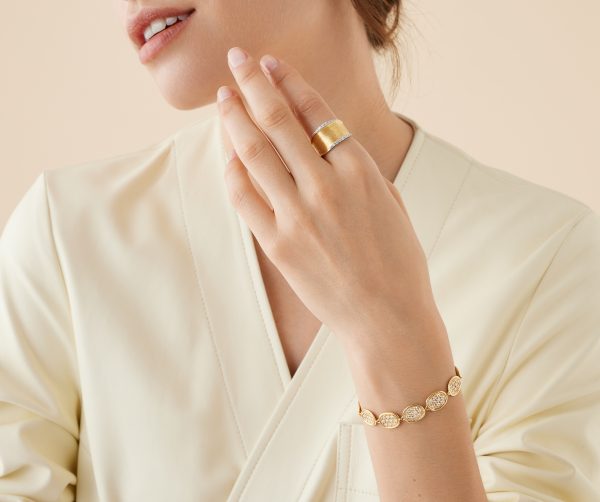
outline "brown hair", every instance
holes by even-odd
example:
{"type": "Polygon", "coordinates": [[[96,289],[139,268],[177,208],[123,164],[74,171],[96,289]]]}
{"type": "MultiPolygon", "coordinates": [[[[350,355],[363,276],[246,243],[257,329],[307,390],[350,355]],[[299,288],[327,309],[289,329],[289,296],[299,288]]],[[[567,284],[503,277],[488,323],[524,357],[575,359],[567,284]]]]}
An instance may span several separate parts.
{"type": "Polygon", "coordinates": [[[397,42],[397,35],[404,24],[404,19],[403,0],[352,0],[353,5],[363,20],[369,42],[371,46],[377,54],[388,53],[391,55],[393,71],[392,76],[392,86],[394,93],[400,87],[401,74],[400,51],[397,42]],[[388,20],[392,17],[391,22],[388,20]]]}

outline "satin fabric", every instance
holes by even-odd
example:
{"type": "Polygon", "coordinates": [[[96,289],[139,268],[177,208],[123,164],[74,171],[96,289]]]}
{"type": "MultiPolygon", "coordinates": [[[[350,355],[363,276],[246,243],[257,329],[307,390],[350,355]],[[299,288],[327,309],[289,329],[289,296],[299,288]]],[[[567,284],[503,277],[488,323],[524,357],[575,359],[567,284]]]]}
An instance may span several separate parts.
{"type": "MultiPolygon", "coordinates": [[[[225,161],[216,112],[146,148],[101,160],[44,170],[27,190],[5,224],[0,243],[0,501],[131,501],[372,501],[380,498],[346,357],[336,336],[323,324],[296,373],[291,379],[260,272],[250,230],[229,203],[223,176],[225,161]]],[[[449,335],[455,363],[461,372],[474,449],[489,501],[600,501],[600,216],[582,202],[483,163],[426,130],[412,118],[397,113],[415,127],[415,135],[395,181],[427,257],[435,299],[449,335]]]]}

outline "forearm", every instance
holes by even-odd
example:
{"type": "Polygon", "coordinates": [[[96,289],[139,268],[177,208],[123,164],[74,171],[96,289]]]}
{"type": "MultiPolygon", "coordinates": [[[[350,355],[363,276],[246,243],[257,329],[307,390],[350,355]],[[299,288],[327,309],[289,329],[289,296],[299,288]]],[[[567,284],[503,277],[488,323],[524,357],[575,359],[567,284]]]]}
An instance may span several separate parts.
{"type": "MultiPolygon", "coordinates": [[[[364,425],[381,501],[421,501],[470,502],[487,501],[479,471],[471,439],[469,422],[462,393],[449,397],[445,406],[437,411],[428,411],[423,419],[414,423],[401,422],[398,427],[391,429],[378,425],[374,426],[364,425]]],[[[373,411],[377,417],[382,411],[393,411],[400,415],[403,408],[412,404],[425,404],[425,398],[434,391],[447,389],[447,381],[456,373],[444,325],[440,320],[434,320],[424,328],[420,322],[412,327],[399,323],[396,330],[388,321],[385,327],[372,324],[371,328],[362,328],[365,336],[340,337],[345,340],[354,340],[345,344],[349,363],[361,408],[373,411]]]]}

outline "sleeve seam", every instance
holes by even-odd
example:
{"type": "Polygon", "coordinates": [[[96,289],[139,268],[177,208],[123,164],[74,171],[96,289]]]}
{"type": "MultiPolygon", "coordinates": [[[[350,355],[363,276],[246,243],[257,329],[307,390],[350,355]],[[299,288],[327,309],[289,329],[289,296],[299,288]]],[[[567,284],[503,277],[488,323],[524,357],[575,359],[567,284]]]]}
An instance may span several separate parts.
{"type": "MultiPolygon", "coordinates": [[[[63,266],[56,242],[53,219],[48,186],[47,169],[43,169],[42,174],[44,185],[44,192],[48,218],[52,249],[56,260],[62,281],[65,294],[69,310],[69,319],[70,323],[71,339],[74,349],[74,354],[77,354],[72,313],[72,303],[64,273],[63,266]]],[[[75,356],[75,368],[77,372],[77,385],[80,401],[81,399],[81,393],[79,369],[77,358],[75,356]]],[[[80,415],[81,410],[78,411],[80,415]]]]}

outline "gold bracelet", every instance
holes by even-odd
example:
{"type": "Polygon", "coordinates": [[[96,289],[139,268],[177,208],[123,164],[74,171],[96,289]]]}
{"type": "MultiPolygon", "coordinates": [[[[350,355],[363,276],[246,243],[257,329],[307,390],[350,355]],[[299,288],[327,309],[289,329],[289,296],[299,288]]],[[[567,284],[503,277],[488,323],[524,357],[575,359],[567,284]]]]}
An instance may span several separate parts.
{"type": "Polygon", "coordinates": [[[427,397],[425,406],[418,404],[410,405],[404,408],[400,415],[393,412],[382,412],[377,418],[373,412],[367,409],[362,409],[358,400],[358,413],[365,423],[371,426],[381,425],[385,428],[395,428],[399,426],[401,422],[416,422],[421,420],[425,415],[427,411],[436,411],[444,407],[448,400],[448,396],[456,396],[460,392],[462,380],[461,374],[455,365],[455,375],[450,378],[447,385],[447,392],[442,390],[433,392],[427,397]]]}

